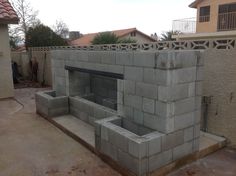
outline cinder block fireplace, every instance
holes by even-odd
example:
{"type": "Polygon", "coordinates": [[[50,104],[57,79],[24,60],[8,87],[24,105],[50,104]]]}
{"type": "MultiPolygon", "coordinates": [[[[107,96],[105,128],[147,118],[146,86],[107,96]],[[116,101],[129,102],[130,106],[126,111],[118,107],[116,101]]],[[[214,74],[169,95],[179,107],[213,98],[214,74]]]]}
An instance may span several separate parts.
{"type": "Polygon", "coordinates": [[[67,97],[68,105],[67,103],[68,112],[81,120],[94,126],[95,130],[95,147],[97,151],[105,155],[121,166],[129,170],[137,175],[146,175],[155,170],[170,163],[199,150],[201,99],[202,70],[203,64],[200,51],[163,51],[159,52],[145,51],[124,52],[120,51],[83,51],[67,50],[59,51],[52,51],[53,63],[53,88],[57,97],[44,96],[45,92],[36,94],[37,112],[49,118],[58,114],[53,114],[53,107],[60,109],[65,108],[65,104],[61,103],[52,102],[54,98],[67,97]],[[48,109],[50,103],[50,111],[48,109]]]}

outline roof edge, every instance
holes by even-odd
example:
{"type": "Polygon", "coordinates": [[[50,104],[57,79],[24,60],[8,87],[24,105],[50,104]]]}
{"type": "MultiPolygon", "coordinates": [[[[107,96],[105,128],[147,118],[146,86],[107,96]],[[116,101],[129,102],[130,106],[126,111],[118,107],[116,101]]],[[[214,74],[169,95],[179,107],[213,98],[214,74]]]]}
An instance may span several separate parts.
{"type": "Polygon", "coordinates": [[[204,0],[196,0],[190,4],[189,7],[192,8],[197,8],[197,5],[204,0]]]}
{"type": "Polygon", "coordinates": [[[18,18],[16,19],[0,19],[0,24],[18,24],[19,23],[19,19],[18,18]]]}

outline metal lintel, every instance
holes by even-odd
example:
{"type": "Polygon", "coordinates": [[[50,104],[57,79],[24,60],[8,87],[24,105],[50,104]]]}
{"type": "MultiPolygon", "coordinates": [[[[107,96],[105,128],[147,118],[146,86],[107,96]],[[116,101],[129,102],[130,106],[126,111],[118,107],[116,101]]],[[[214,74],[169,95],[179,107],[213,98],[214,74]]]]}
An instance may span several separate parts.
{"type": "Polygon", "coordinates": [[[106,72],[102,71],[94,70],[87,69],[75,67],[65,65],[65,69],[69,71],[77,71],[87,73],[99,75],[108,77],[113,78],[120,79],[124,79],[124,75],[122,74],[114,73],[110,72],[106,72]]]}

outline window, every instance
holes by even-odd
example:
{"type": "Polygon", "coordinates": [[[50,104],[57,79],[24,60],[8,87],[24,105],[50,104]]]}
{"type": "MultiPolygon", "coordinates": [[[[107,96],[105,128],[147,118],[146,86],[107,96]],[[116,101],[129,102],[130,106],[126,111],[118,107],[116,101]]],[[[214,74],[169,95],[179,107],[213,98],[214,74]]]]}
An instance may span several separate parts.
{"type": "Polygon", "coordinates": [[[134,37],[136,36],[136,32],[131,32],[131,36],[134,37]]]}
{"type": "Polygon", "coordinates": [[[226,13],[236,12],[236,3],[233,3],[231,4],[220,5],[219,7],[219,14],[226,13]]]}
{"type": "Polygon", "coordinates": [[[222,31],[235,30],[236,28],[236,3],[230,3],[232,4],[227,4],[221,5],[219,6],[218,23],[218,31],[222,31]]]}
{"type": "Polygon", "coordinates": [[[205,7],[200,7],[199,22],[206,22],[210,21],[210,6],[203,6],[205,7]]]}

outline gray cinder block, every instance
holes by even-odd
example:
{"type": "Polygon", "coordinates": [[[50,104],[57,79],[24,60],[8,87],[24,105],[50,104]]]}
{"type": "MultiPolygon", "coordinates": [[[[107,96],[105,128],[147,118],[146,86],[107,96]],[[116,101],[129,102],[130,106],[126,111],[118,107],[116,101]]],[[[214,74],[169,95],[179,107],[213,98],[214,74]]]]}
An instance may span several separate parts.
{"type": "Polygon", "coordinates": [[[143,117],[144,119],[143,115],[143,111],[137,110],[138,109],[134,109],[134,116],[133,114],[134,121],[135,123],[143,125],[143,117]]]}
{"type": "Polygon", "coordinates": [[[181,68],[192,67],[197,65],[197,56],[198,56],[196,52],[194,51],[171,51],[167,52],[160,52],[158,53],[157,64],[157,68],[166,69],[177,69],[181,68]]]}
{"type": "Polygon", "coordinates": [[[174,115],[185,114],[183,113],[193,112],[196,108],[196,99],[195,97],[191,97],[186,99],[185,99],[177,101],[176,101],[173,103],[174,107],[174,115]]]}
{"type": "Polygon", "coordinates": [[[166,102],[174,101],[188,98],[189,96],[190,98],[190,90],[191,92],[190,84],[178,84],[180,85],[164,86],[158,86],[158,100],[166,102]]]}
{"type": "Polygon", "coordinates": [[[162,151],[166,151],[184,143],[184,131],[182,130],[180,130],[175,132],[162,136],[162,151]]]}
{"type": "Polygon", "coordinates": [[[135,94],[135,82],[134,81],[130,81],[124,80],[124,93],[129,94],[135,94]]]}
{"type": "Polygon", "coordinates": [[[136,83],[136,93],[139,97],[140,96],[148,98],[157,99],[158,91],[158,87],[155,85],[143,83],[138,83],[140,82],[136,83]]]}
{"type": "Polygon", "coordinates": [[[192,127],[184,129],[184,142],[187,142],[193,140],[194,136],[194,129],[195,128],[192,127]]]}
{"type": "Polygon", "coordinates": [[[133,65],[133,52],[117,52],[116,57],[116,64],[121,65],[133,65]]]}
{"type": "Polygon", "coordinates": [[[134,95],[126,94],[124,94],[124,104],[134,108],[141,109],[142,107],[142,97],[134,95]]]}
{"type": "Polygon", "coordinates": [[[116,146],[113,145],[107,141],[103,140],[101,140],[101,152],[102,152],[111,158],[116,161],[118,160],[118,148],[117,150],[116,146]]]}
{"type": "Polygon", "coordinates": [[[195,112],[192,112],[188,113],[180,115],[174,117],[175,123],[175,130],[183,129],[194,125],[194,122],[195,112]]]}
{"type": "Polygon", "coordinates": [[[125,79],[129,80],[138,81],[142,81],[143,79],[143,68],[139,67],[125,67],[125,70],[124,75],[125,79]]]}
{"type": "Polygon", "coordinates": [[[174,148],[173,151],[173,160],[176,160],[189,154],[192,153],[193,149],[193,142],[191,141],[192,142],[188,142],[174,148]]]}
{"type": "Polygon", "coordinates": [[[108,64],[115,64],[116,62],[116,53],[114,52],[102,52],[101,61],[101,63],[108,64]]]}
{"type": "Polygon", "coordinates": [[[150,67],[154,68],[155,66],[155,52],[134,52],[134,64],[135,66],[146,67],[150,67]]]}
{"type": "Polygon", "coordinates": [[[143,99],[143,111],[146,112],[153,114],[155,113],[155,100],[154,99],[144,98],[143,99]]]}
{"type": "Polygon", "coordinates": [[[150,68],[144,68],[144,73],[143,71],[144,77],[144,82],[146,83],[157,84],[156,73],[156,69],[150,68]]]}
{"type": "Polygon", "coordinates": [[[197,80],[196,75],[197,71],[196,67],[189,67],[191,68],[187,68],[175,70],[173,72],[173,78],[172,80],[174,84],[178,84],[185,83],[195,82],[197,80]]]}
{"type": "Polygon", "coordinates": [[[152,156],[149,158],[149,170],[150,172],[155,170],[165,165],[166,165],[172,161],[172,150],[168,150],[168,151],[163,152],[159,154],[152,156]]]}
{"type": "Polygon", "coordinates": [[[147,160],[145,159],[139,160],[133,157],[127,153],[120,150],[118,150],[118,162],[123,166],[129,169],[137,175],[140,176],[147,172],[147,160]]]}
{"type": "Polygon", "coordinates": [[[143,142],[141,141],[143,140],[131,140],[133,139],[129,140],[129,154],[130,154],[135,157],[140,159],[141,158],[145,157],[146,155],[147,157],[147,143],[143,142]]]}

